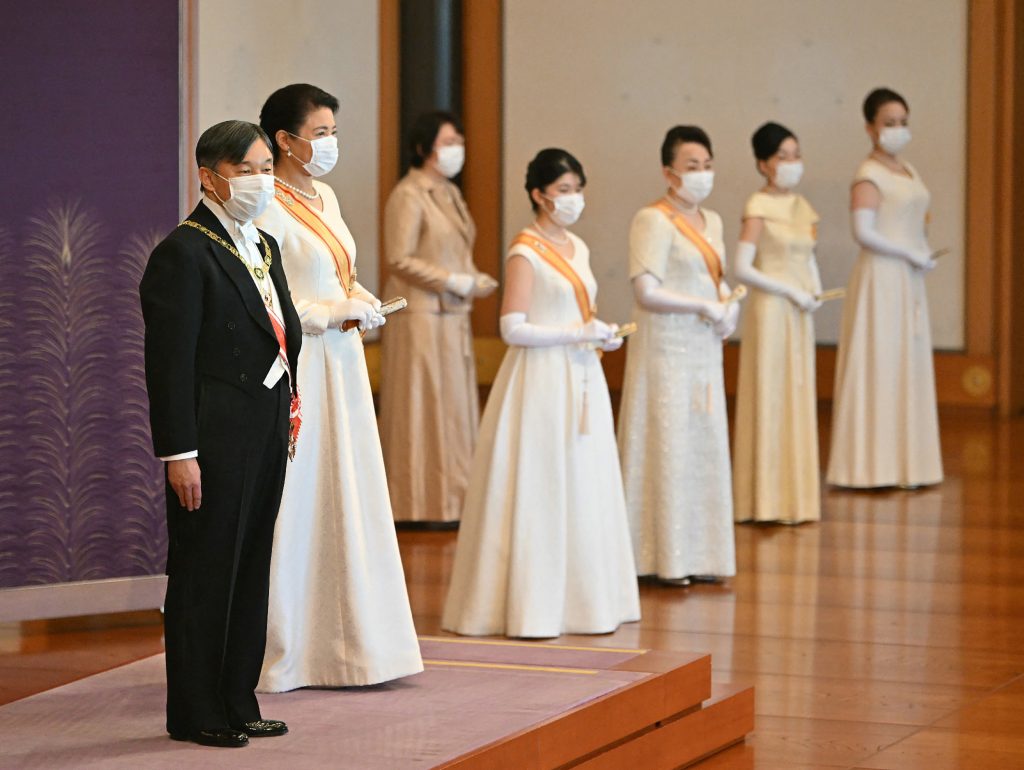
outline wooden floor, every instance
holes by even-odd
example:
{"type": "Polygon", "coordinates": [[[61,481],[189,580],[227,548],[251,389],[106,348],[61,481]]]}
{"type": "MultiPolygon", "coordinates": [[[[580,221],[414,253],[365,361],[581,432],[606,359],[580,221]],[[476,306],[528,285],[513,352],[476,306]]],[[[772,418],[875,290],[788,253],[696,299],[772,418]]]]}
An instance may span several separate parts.
{"type": "MultiPolygon", "coordinates": [[[[643,620],[608,636],[586,638],[586,644],[711,652],[716,681],[754,684],[757,689],[757,727],[746,743],[702,764],[701,768],[1024,768],[1024,420],[1000,421],[970,412],[943,412],[942,423],[947,480],[939,489],[914,492],[856,493],[826,492],[823,523],[796,527],[746,526],[737,528],[738,577],[725,587],[642,588],[643,620]]],[[[0,625],[0,704],[161,650],[155,612],[128,616],[0,625]]],[[[401,532],[400,537],[418,632],[436,635],[454,547],[454,533],[401,532]]]]}

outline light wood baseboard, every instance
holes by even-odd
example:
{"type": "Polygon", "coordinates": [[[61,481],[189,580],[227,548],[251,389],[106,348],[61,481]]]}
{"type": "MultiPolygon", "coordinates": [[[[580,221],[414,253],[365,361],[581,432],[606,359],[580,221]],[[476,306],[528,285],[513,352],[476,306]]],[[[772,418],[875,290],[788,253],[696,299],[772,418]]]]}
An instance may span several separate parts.
{"type": "MultiPolygon", "coordinates": [[[[939,404],[945,406],[966,406],[990,409],[996,406],[995,369],[994,357],[985,355],[971,355],[959,352],[936,351],[934,358],[937,393],[939,404]]],[[[477,337],[474,342],[476,355],[478,383],[489,386],[493,381],[505,352],[506,347],[499,337],[477,337]]],[[[833,392],[836,351],[833,346],[818,346],[816,359],[819,400],[830,401],[833,392]]],[[[625,348],[602,357],[610,390],[621,390],[625,361],[625,348]]],[[[727,394],[735,395],[739,355],[739,343],[726,344],[724,360],[727,394]]],[[[371,343],[366,346],[366,355],[373,388],[376,393],[380,379],[380,365],[379,344],[371,343]]]]}

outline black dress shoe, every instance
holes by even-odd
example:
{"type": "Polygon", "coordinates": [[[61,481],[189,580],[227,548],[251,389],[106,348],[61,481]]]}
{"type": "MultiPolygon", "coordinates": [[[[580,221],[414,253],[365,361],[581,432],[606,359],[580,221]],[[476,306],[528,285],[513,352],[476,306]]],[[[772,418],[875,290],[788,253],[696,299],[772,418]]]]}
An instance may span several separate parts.
{"type": "Polygon", "coordinates": [[[181,741],[190,741],[201,745],[215,747],[245,747],[248,743],[248,735],[243,731],[230,728],[211,728],[185,734],[171,733],[170,737],[174,740],[181,741]]]}
{"type": "Polygon", "coordinates": [[[252,738],[280,736],[288,733],[288,727],[283,721],[275,720],[261,720],[263,719],[243,723],[236,728],[252,738]]]}

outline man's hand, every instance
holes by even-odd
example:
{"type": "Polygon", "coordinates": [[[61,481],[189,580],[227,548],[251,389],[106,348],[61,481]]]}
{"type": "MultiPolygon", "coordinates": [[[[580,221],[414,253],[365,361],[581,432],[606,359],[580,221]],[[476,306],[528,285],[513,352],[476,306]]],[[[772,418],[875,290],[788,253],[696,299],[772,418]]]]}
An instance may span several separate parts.
{"type": "Polygon", "coordinates": [[[178,497],[181,506],[190,511],[194,511],[200,508],[202,495],[201,490],[201,476],[198,462],[194,457],[189,459],[175,460],[167,462],[167,480],[178,497]]]}

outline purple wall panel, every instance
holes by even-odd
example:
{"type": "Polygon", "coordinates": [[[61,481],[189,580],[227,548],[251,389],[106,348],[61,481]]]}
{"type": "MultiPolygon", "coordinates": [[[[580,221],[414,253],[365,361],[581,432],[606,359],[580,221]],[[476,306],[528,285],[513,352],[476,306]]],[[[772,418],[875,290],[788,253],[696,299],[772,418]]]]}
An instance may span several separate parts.
{"type": "Polygon", "coordinates": [[[0,86],[0,139],[7,150],[0,220],[0,587],[151,574],[162,572],[166,548],[161,470],[151,451],[142,363],[142,325],[136,288],[151,246],[176,223],[178,199],[178,0],[51,0],[6,5],[0,86]]]}

